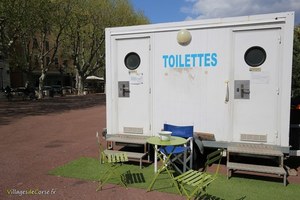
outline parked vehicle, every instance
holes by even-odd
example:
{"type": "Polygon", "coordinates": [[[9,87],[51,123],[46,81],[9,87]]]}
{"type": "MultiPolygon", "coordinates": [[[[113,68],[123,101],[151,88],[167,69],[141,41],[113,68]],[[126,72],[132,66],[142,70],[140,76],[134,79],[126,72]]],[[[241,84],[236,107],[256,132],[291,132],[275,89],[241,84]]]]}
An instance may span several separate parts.
{"type": "Polygon", "coordinates": [[[54,94],[52,87],[50,86],[44,86],[42,92],[43,92],[43,96],[46,97],[53,97],[53,92],[54,94]]]}
{"type": "Polygon", "coordinates": [[[11,89],[9,86],[6,86],[5,90],[4,88],[5,95],[7,99],[7,100],[11,100],[12,96],[11,89]]]}
{"type": "Polygon", "coordinates": [[[5,94],[8,100],[16,99],[27,100],[32,100],[36,99],[35,91],[34,88],[19,87],[15,88],[6,87],[5,90],[5,94]]]}
{"type": "Polygon", "coordinates": [[[62,96],[62,89],[61,85],[53,85],[51,86],[53,91],[53,95],[57,95],[62,96]]]}
{"type": "Polygon", "coordinates": [[[68,95],[73,94],[74,88],[73,88],[70,86],[66,86],[62,87],[62,95],[68,95]]]}

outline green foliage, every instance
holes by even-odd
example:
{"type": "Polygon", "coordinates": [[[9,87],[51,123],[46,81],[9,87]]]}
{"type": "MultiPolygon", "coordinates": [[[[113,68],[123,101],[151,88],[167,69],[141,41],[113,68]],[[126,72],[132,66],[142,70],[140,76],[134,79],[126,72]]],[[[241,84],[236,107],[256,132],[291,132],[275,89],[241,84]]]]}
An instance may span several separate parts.
{"type": "Polygon", "coordinates": [[[295,97],[300,96],[300,25],[299,25],[295,27],[294,32],[294,38],[293,57],[293,65],[292,82],[292,91],[293,97],[295,97]]]}
{"type": "Polygon", "coordinates": [[[111,20],[110,24],[107,25],[111,27],[120,26],[137,25],[144,24],[148,24],[149,22],[149,20],[145,17],[143,13],[139,12],[135,12],[131,3],[127,0],[114,0],[112,1],[113,11],[111,15],[111,20]]]}
{"type": "Polygon", "coordinates": [[[7,58],[11,68],[18,68],[18,69],[28,73],[32,72],[36,66],[34,62],[34,57],[39,56],[40,63],[45,57],[51,54],[54,59],[59,45],[57,40],[61,34],[63,27],[68,21],[64,15],[68,14],[63,10],[66,1],[62,0],[51,1],[47,0],[22,0],[18,1],[14,0],[1,1],[0,5],[2,22],[1,37],[1,48],[6,53],[5,57],[7,58]],[[53,43],[55,47],[50,50],[45,50],[45,41],[49,40],[50,34],[54,41],[53,43]],[[38,39],[38,48],[34,49],[32,44],[34,39],[38,39]]]}
{"type": "Polygon", "coordinates": [[[136,13],[133,9],[132,5],[126,0],[104,0],[100,1],[96,0],[83,1],[79,0],[74,0],[71,4],[72,10],[70,14],[71,22],[67,28],[65,34],[65,39],[63,42],[63,48],[67,51],[63,51],[71,57],[76,70],[77,81],[76,87],[79,92],[79,94],[83,92],[83,82],[87,76],[92,75],[96,72],[104,74],[105,56],[105,27],[119,26],[132,25],[148,23],[148,21],[145,16],[140,13],[136,13]]]}
{"type": "MultiPolygon", "coordinates": [[[[19,1],[13,0],[0,0],[0,4],[1,32],[1,48],[4,53],[6,57],[11,56],[15,56],[16,50],[16,43],[20,44],[24,42],[19,39],[27,37],[35,31],[36,24],[33,22],[36,17],[36,7],[37,0],[29,0],[27,1],[23,0],[19,1]]],[[[17,59],[17,57],[14,58],[17,59]]]]}
{"type": "Polygon", "coordinates": [[[104,39],[105,36],[104,31],[106,27],[132,25],[149,23],[148,19],[141,13],[134,11],[133,7],[128,0],[88,0],[84,1],[80,0],[0,0],[0,54],[7,58],[11,68],[15,67],[25,72],[29,73],[36,69],[40,69],[41,73],[40,80],[40,88],[49,68],[54,61],[55,57],[59,57],[63,60],[68,59],[72,59],[78,75],[82,81],[88,76],[98,71],[104,73],[105,53],[104,39]],[[51,39],[51,49],[45,49],[45,43],[51,39]],[[33,41],[37,39],[39,48],[33,49],[33,41]],[[38,58],[39,67],[36,64],[35,58],[38,58]],[[52,58],[48,63],[46,57],[52,58]]]}

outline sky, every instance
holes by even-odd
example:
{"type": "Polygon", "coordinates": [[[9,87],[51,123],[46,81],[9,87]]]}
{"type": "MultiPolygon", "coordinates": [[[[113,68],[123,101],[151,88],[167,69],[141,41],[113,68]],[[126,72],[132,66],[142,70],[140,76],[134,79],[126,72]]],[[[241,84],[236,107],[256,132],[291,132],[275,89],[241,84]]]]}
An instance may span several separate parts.
{"type": "Polygon", "coordinates": [[[295,23],[296,25],[300,24],[300,0],[131,0],[135,10],[143,12],[145,16],[149,19],[151,23],[173,22],[189,20],[200,19],[207,19],[225,17],[243,16],[248,15],[263,14],[279,12],[295,11],[295,23]]]}

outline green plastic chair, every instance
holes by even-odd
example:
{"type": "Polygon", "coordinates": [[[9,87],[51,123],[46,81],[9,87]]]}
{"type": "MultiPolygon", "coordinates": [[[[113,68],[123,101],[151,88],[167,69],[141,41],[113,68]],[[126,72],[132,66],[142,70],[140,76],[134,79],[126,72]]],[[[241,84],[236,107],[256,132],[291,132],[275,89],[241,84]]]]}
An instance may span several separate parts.
{"type": "Polygon", "coordinates": [[[99,148],[99,156],[100,164],[103,165],[105,164],[107,168],[106,172],[103,174],[99,181],[99,183],[98,187],[96,191],[102,190],[102,188],[107,182],[110,178],[118,178],[120,183],[127,188],[126,179],[125,181],[125,176],[122,176],[122,173],[118,170],[122,165],[123,163],[128,161],[128,158],[126,153],[122,152],[113,152],[104,150],[102,146],[100,141],[98,132],[97,131],[96,135],[99,148]]]}
{"type": "Polygon", "coordinates": [[[211,153],[207,156],[207,160],[205,164],[204,171],[202,172],[194,170],[190,170],[174,178],[178,185],[180,189],[180,195],[184,194],[187,198],[187,199],[191,199],[192,197],[201,193],[202,191],[205,192],[207,186],[214,181],[217,177],[218,171],[219,173],[220,164],[223,154],[223,149],[218,150],[211,153]],[[210,165],[215,162],[219,162],[218,163],[216,170],[214,174],[207,173],[206,171],[209,165],[210,165]]]}

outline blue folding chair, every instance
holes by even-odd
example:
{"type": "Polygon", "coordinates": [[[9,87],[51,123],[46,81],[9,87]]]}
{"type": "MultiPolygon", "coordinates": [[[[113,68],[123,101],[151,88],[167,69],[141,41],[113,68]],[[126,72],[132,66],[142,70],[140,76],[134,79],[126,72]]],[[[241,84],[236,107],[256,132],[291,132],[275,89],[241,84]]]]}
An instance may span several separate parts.
{"type": "Polygon", "coordinates": [[[172,132],[172,136],[182,137],[183,138],[187,139],[187,143],[183,146],[176,146],[174,149],[174,146],[168,146],[164,148],[160,148],[161,153],[166,155],[166,156],[172,153],[172,156],[170,160],[175,168],[178,172],[182,173],[186,172],[187,168],[192,170],[193,160],[193,126],[177,126],[169,124],[164,124],[164,126],[163,130],[172,132]],[[179,163],[179,165],[177,164],[175,163],[179,163]],[[181,166],[182,164],[182,168],[180,168],[181,166]]]}

